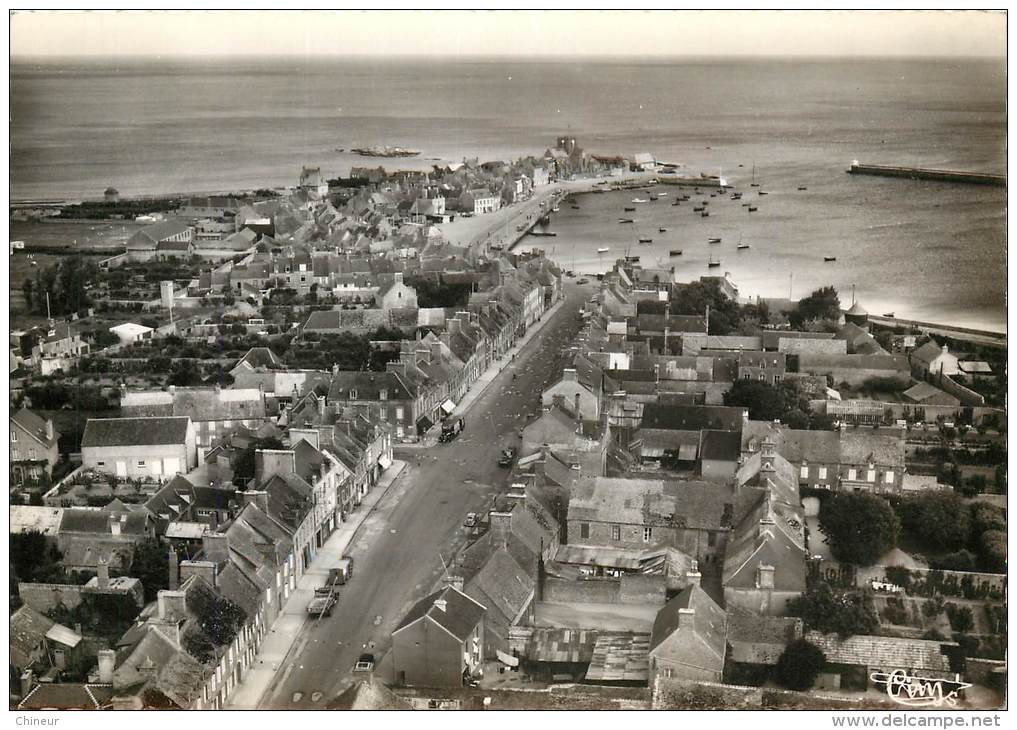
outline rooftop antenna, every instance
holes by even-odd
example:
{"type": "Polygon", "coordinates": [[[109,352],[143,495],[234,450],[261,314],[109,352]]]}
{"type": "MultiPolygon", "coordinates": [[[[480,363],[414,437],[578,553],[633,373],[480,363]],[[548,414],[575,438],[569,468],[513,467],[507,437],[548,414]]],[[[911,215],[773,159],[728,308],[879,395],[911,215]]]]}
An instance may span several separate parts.
{"type": "Polygon", "coordinates": [[[855,284],[852,284],[852,305],[853,307],[856,302],[855,295],[855,284]]]}
{"type": "Polygon", "coordinates": [[[793,302],[793,271],[789,273],[789,300],[793,302]]]}

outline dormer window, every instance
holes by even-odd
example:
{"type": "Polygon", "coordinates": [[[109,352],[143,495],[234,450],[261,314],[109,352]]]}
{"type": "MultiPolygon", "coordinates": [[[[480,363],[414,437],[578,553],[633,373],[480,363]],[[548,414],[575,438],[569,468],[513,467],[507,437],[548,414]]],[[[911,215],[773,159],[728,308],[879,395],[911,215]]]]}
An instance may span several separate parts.
{"type": "Polygon", "coordinates": [[[349,399],[353,400],[357,399],[357,391],[354,387],[349,390],[349,399]]]}

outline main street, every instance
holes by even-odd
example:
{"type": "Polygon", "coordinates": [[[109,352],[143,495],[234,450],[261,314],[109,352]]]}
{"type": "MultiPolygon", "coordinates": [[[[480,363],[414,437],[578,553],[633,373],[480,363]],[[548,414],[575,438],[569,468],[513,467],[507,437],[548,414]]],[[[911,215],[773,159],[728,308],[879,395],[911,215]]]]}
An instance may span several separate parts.
{"type": "Polygon", "coordinates": [[[566,282],[566,300],[477,399],[466,412],[467,428],[457,440],[430,448],[398,448],[397,457],[407,462],[407,472],[394,484],[362,526],[350,549],[355,561],[354,577],[342,590],[338,606],[331,616],[306,622],[293,651],[260,706],[273,709],[321,708],[359,676],[351,673],[360,653],[369,652],[379,661],[390,645],[389,635],[413,603],[427,594],[442,577],[443,566],[466,541],[467,535],[462,523],[467,512],[482,512],[496,494],[507,486],[508,470],[497,467],[499,450],[519,443],[518,432],[539,411],[538,398],[543,388],[560,377],[566,351],[580,325],[577,312],[595,288],[566,282]]]}

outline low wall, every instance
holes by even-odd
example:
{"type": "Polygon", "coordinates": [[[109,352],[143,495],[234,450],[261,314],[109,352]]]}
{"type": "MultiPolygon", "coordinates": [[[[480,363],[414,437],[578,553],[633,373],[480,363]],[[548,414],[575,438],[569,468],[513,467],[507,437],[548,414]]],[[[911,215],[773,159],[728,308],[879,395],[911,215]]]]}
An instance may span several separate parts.
{"type": "Polygon", "coordinates": [[[652,708],[656,710],[737,710],[783,709],[830,710],[863,709],[901,709],[900,705],[891,703],[889,699],[885,701],[867,698],[825,696],[814,691],[806,692],[797,692],[786,690],[692,681],[658,676],[652,685],[652,708]]]}
{"type": "Polygon", "coordinates": [[[53,584],[19,583],[18,588],[20,597],[24,603],[40,613],[46,613],[61,604],[70,610],[82,604],[82,586],[70,584],[53,584]]]}
{"type": "Polygon", "coordinates": [[[968,657],[966,661],[966,666],[964,677],[966,681],[983,686],[993,686],[1001,681],[1005,687],[1005,674],[1007,666],[1007,661],[976,658],[968,657]]]}
{"type": "Polygon", "coordinates": [[[984,397],[968,388],[946,375],[941,378],[937,380],[935,384],[944,391],[959,399],[961,403],[967,406],[978,407],[986,405],[984,397]]]}
{"type": "Polygon", "coordinates": [[[626,575],[619,578],[596,578],[584,580],[571,580],[552,577],[545,578],[543,589],[543,601],[553,603],[622,603],[664,605],[666,598],[666,577],[658,575],[626,575]]]}
{"type": "MultiPolygon", "coordinates": [[[[976,593],[971,597],[977,599],[1004,600],[1006,593],[1007,576],[1003,574],[924,569],[908,569],[912,580],[924,584],[928,582],[931,574],[939,574],[933,577],[938,592],[948,599],[952,597],[964,597],[962,587],[967,579],[976,593]],[[954,585],[958,586],[956,590],[949,592],[954,585]]],[[[893,582],[887,578],[887,566],[873,566],[869,567],[858,567],[856,574],[856,585],[860,587],[874,580],[884,582],[893,582]]],[[[912,595],[925,595],[921,587],[907,591],[912,595]]]]}

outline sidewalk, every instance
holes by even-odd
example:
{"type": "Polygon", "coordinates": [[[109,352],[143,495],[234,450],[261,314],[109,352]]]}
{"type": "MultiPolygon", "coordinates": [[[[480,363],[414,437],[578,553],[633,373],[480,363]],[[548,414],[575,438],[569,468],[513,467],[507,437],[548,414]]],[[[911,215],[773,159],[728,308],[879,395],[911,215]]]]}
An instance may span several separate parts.
{"type": "Polygon", "coordinates": [[[377,484],[365,497],[350,519],[340,524],[319,551],[262,642],[254,664],[250,666],[226,705],[226,709],[256,709],[271,688],[278,673],[285,668],[286,659],[295,645],[307,618],[306,609],[316,588],[322,585],[330,568],[336,567],[339,561],[355,538],[361,526],[406,467],[406,462],[394,459],[392,465],[381,475],[377,484]]]}
{"type": "MultiPolygon", "coordinates": [[[[550,308],[546,310],[541,317],[507,352],[503,357],[494,361],[478,378],[459,402],[453,414],[457,416],[466,414],[469,408],[486,390],[496,378],[531,339],[547,325],[565,302],[564,296],[550,308]]],[[[414,443],[398,444],[398,449],[430,448],[438,444],[438,436],[441,431],[441,423],[434,425],[419,441],[414,443]]]]}

